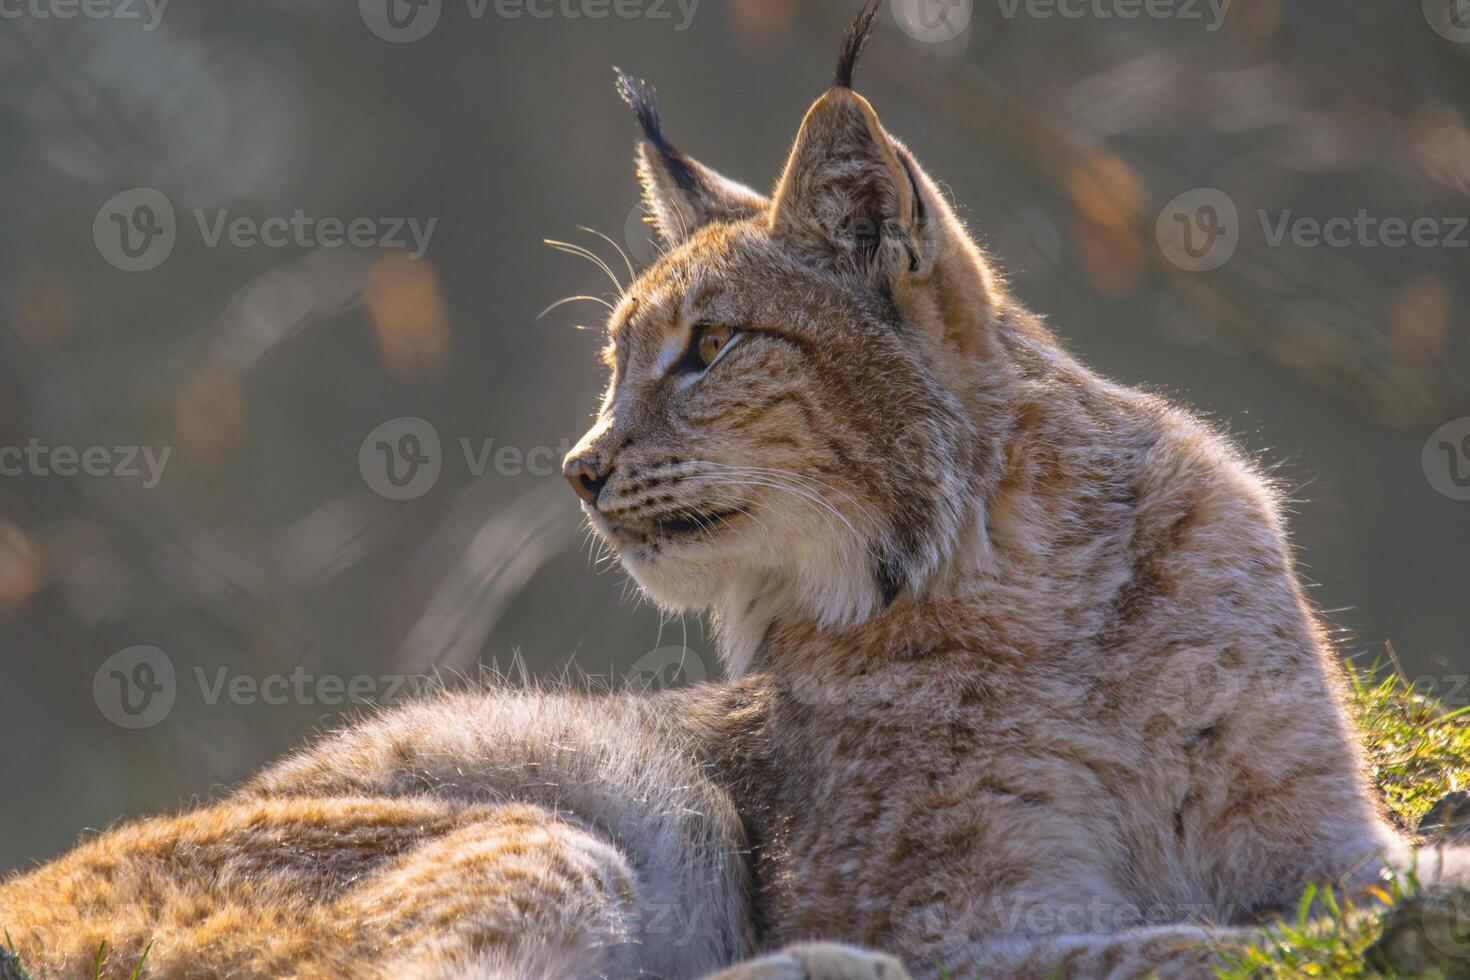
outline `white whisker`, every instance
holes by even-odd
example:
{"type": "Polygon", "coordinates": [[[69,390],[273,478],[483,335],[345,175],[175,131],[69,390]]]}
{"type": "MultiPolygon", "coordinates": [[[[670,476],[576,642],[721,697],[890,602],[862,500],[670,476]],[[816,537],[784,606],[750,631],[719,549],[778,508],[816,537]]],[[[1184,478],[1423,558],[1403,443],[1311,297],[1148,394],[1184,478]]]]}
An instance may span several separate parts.
{"type": "Polygon", "coordinates": [[[815,477],[789,470],[777,468],[741,466],[728,466],[724,464],[710,464],[719,468],[721,472],[740,473],[762,476],[778,479],[784,477],[789,478],[808,490],[824,489],[842,497],[853,505],[864,518],[874,519],[873,511],[867,504],[841,489],[815,477]]]}
{"type": "MultiPolygon", "coordinates": [[[[726,482],[727,486],[763,487],[785,492],[800,500],[812,505],[824,520],[829,528],[835,531],[845,529],[864,550],[877,557],[865,539],[844,515],[829,502],[812,492],[786,483],[751,479],[736,476],[726,482]],[[832,523],[833,516],[841,523],[842,529],[832,523]]],[[[726,474],[698,474],[685,479],[713,479],[726,474]]]]}
{"type": "Polygon", "coordinates": [[[629,256],[615,240],[603,233],[587,226],[576,225],[579,230],[598,236],[612,245],[623,260],[628,271],[630,286],[637,276],[629,256]]]}
{"type": "Polygon", "coordinates": [[[551,304],[544,309],[535,317],[538,321],[548,313],[564,304],[576,301],[587,301],[599,303],[608,309],[610,313],[614,311],[614,307],[606,300],[599,297],[587,295],[577,295],[566,297],[551,304]]]}
{"type": "Polygon", "coordinates": [[[544,244],[557,250],[583,258],[595,265],[605,273],[614,286],[617,293],[622,295],[627,289],[617,278],[607,263],[594,253],[582,246],[557,240],[543,239],[544,244]]]}

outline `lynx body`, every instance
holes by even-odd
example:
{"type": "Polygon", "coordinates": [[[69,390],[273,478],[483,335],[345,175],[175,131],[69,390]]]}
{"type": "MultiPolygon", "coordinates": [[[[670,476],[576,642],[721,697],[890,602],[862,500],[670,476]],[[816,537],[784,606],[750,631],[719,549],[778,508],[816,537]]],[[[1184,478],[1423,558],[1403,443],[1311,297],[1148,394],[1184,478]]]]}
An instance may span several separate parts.
{"type": "Polygon", "coordinates": [[[1298,582],[1275,487],[1222,436],[1165,400],[1104,381],[1077,363],[1012,296],[929,177],[850,86],[852,66],[873,22],[870,7],[845,39],[835,85],[812,106],[770,198],[723,179],[667,142],[646,86],[621,80],[646,132],[637,154],[646,203],[669,250],[621,296],[609,323],[609,385],[595,424],[565,463],[588,518],[648,594],[670,609],[710,612],[732,680],[653,696],[467,692],[401,709],[335,736],[266,772],[233,798],[192,813],[124,827],[0,888],[0,923],[39,976],[86,973],[101,939],[122,959],[153,943],[144,976],[692,976],[729,966],[728,978],[956,976],[1207,976],[1213,943],[1293,904],[1310,881],[1367,884],[1404,849],[1379,814],[1344,706],[1339,662],[1298,582]]]}

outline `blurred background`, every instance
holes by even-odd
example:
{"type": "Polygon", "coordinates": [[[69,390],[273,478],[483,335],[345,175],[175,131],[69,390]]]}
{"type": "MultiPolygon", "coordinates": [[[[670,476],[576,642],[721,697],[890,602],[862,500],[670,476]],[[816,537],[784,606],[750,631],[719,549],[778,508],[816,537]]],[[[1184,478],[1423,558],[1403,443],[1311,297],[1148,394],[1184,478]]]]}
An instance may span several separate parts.
{"type": "MultiPolygon", "coordinates": [[[[590,248],[618,281],[652,256],[631,170],[636,125],[612,92],[614,63],[658,85],[670,139],[731,177],[768,189],[806,107],[828,84],[838,35],[858,5],[837,0],[151,0],[27,0],[0,8],[0,780],[0,873],[55,855],[86,829],[215,795],[343,714],[409,695],[421,677],[588,675],[663,684],[719,672],[699,621],[662,620],[591,546],[557,465],[599,399],[602,307],[583,300],[540,311],[567,295],[612,296],[608,272],[542,239],[590,248]]],[[[1453,703],[1470,703],[1470,347],[1470,4],[1463,0],[1232,0],[891,0],[856,86],[950,193],[1025,300],[1099,371],[1185,400],[1232,431],[1290,490],[1301,563],[1348,656],[1368,663],[1391,642],[1404,671],[1453,703]]]]}

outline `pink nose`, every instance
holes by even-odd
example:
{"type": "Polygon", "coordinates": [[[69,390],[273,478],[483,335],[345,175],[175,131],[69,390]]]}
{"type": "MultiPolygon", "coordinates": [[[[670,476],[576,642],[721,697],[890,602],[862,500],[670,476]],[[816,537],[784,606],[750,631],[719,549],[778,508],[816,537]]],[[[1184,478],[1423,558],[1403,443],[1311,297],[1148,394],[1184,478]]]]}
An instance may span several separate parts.
{"type": "Polygon", "coordinates": [[[584,455],[567,461],[564,465],[563,475],[580,498],[595,507],[599,495],[611,472],[611,466],[605,471],[599,471],[594,457],[584,455]]]}

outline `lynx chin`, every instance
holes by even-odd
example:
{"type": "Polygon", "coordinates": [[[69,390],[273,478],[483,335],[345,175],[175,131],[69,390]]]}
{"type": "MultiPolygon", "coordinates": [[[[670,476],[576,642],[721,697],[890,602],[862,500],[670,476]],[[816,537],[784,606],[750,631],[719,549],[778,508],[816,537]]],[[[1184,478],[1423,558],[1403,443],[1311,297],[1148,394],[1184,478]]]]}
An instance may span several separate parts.
{"type": "MultiPolygon", "coordinates": [[[[1276,489],[1226,438],[1178,406],[1091,374],[1015,299],[924,169],[852,86],[853,68],[876,16],[870,4],[843,38],[835,82],[806,112],[785,168],[768,197],[724,178],[675,147],[661,129],[652,88],[620,72],[617,86],[644,130],[635,155],[646,206],[667,249],[618,299],[603,356],[611,378],[594,423],[564,464],[587,518],[649,595],[669,609],[708,611],[731,679],[654,694],[488,689],[438,695],[344,730],[280,762],[219,803],[117,828],[0,887],[0,926],[36,977],[90,975],[98,946],[148,977],[632,977],[805,978],[1210,976],[1213,950],[1297,902],[1308,882],[1361,890],[1410,854],[1379,812],[1344,704],[1340,663],[1297,578],[1276,489]]],[[[1458,874],[1459,851],[1420,851],[1421,878],[1458,874]]]]}

